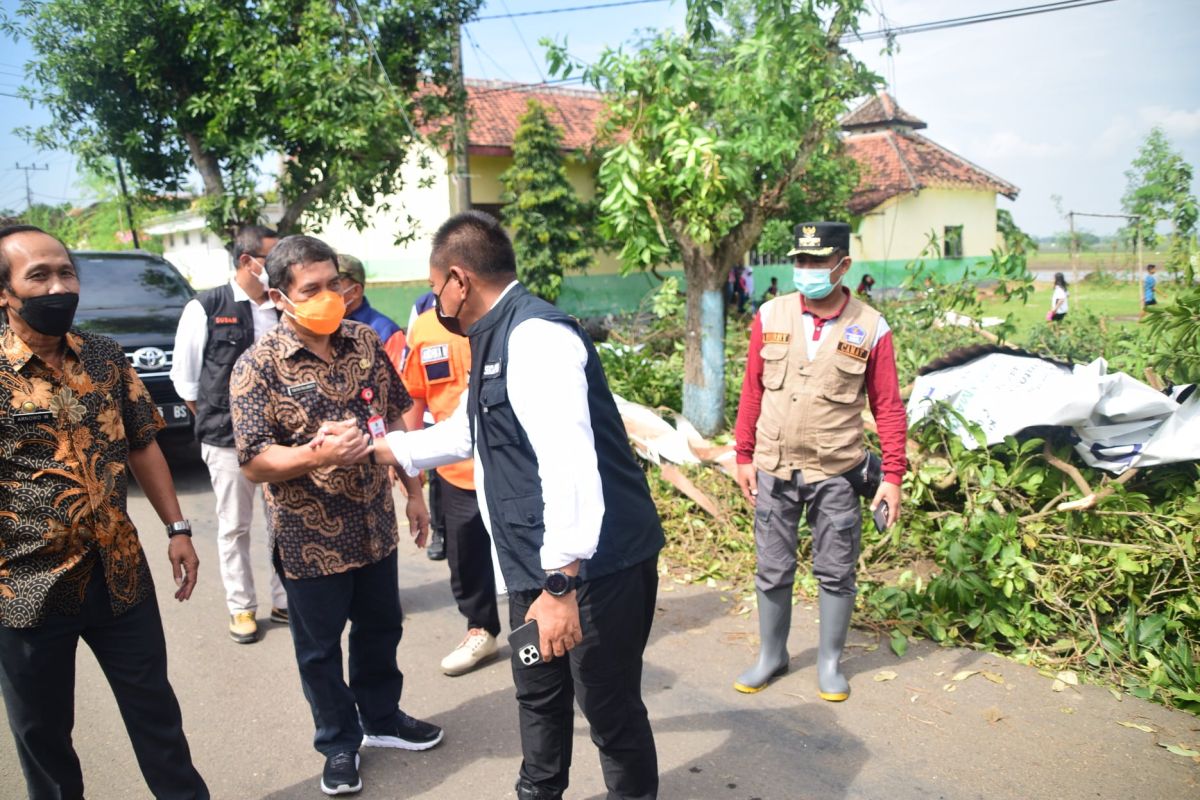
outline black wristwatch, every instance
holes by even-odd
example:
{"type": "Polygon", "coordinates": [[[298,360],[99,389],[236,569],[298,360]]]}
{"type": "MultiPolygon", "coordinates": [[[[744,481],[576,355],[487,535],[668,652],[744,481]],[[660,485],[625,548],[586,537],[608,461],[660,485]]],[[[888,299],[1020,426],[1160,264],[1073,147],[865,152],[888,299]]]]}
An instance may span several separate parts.
{"type": "Polygon", "coordinates": [[[186,535],[190,537],[192,534],[192,529],[189,520],[180,520],[166,525],[166,532],[169,538],[178,535],[186,535]]]}
{"type": "Polygon", "coordinates": [[[543,586],[543,589],[549,594],[556,597],[563,597],[578,588],[582,582],[578,576],[572,576],[559,570],[555,570],[547,573],[543,586]]]}

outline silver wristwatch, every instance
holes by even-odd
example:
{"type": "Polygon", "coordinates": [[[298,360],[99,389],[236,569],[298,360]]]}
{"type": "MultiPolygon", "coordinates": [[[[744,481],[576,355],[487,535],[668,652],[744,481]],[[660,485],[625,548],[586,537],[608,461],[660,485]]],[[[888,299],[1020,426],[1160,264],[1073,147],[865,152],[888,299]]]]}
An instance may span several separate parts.
{"type": "Polygon", "coordinates": [[[177,535],[183,535],[192,536],[192,529],[189,520],[180,520],[166,525],[166,532],[169,538],[177,535]]]}

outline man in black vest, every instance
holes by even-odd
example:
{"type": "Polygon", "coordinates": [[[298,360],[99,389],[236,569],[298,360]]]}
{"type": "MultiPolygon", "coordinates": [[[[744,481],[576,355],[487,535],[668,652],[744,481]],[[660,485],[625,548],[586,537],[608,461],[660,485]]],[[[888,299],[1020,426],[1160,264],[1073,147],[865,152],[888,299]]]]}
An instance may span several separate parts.
{"type": "MultiPolygon", "coordinates": [[[[230,282],[204,292],[185,306],[177,331],[171,377],[177,392],[195,416],[195,430],[217,499],[219,565],[230,616],[229,635],[237,643],[257,642],[257,600],[250,558],[250,534],[256,485],[243,476],[237,460],[230,411],[229,386],[232,369],[239,356],[278,322],[278,314],[267,296],[266,258],[278,240],[277,232],[255,224],[241,228],[231,245],[235,273],[230,282]]],[[[271,621],[288,623],[286,594],[272,564],[270,586],[272,598],[271,621]]]]}
{"type": "Polygon", "coordinates": [[[665,539],[645,478],[634,457],[592,342],[574,319],[526,291],[517,280],[512,242],[495,219],[480,212],[463,212],[446,221],[435,235],[430,270],[439,316],[448,329],[469,335],[472,355],[471,379],[465,400],[450,418],[424,431],[387,434],[391,452],[377,454],[410,472],[474,456],[481,513],[492,537],[509,596],[510,628],[537,619],[542,660],[531,667],[513,659],[524,758],[517,786],[518,800],[558,800],[569,784],[574,700],[578,700],[598,747],[609,798],[656,798],[659,776],[654,740],[641,694],[642,659],[653,616],[657,587],[656,557],[665,539]]]}

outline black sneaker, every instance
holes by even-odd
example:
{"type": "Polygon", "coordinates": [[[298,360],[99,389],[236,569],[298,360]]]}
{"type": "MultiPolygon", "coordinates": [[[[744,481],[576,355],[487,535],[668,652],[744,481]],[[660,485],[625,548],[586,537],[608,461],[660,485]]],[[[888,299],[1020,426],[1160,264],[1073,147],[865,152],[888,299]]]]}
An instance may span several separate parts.
{"type": "Polygon", "coordinates": [[[363,788],[358,768],[360,762],[358,753],[353,751],[345,751],[327,757],[321,781],[321,790],[327,795],[335,795],[357,793],[363,788]]]}
{"type": "Polygon", "coordinates": [[[445,537],[443,533],[432,530],[426,548],[426,554],[428,559],[437,561],[446,559],[445,537]]]}
{"type": "Polygon", "coordinates": [[[440,727],[411,717],[398,708],[395,717],[385,728],[372,731],[364,731],[362,746],[394,748],[416,751],[431,749],[442,741],[444,733],[440,727]]]}

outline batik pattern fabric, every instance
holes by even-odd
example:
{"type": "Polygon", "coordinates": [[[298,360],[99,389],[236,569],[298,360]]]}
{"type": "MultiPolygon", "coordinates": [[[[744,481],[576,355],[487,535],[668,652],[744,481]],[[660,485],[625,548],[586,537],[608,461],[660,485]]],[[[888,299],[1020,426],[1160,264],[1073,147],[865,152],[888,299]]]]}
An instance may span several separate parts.
{"type": "Polygon", "coordinates": [[[16,628],[36,627],[49,615],[77,615],[93,568],[103,569],[114,615],[125,612],[152,594],[153,584],[138,534],[127,512],[127,468],[130,451],[149,446],[164,423],[148,392],[114,339],[72,330],[64,338],[64,360],[61,372],[47,364],[7,325],[0,332],[0,625],[16,628]]]}
{"type": "MultiPolygon", "coordinates": [[[[333,361],[327,362],[306,348],[287,320],[260,338],[236,363],[230,383],[231,410],[239,462],[244,465],[274,445],[289,447],[307,446],[323,423],[354,418],[363,434],[368,431],[368,419],[379,415],[389,427],[413,404],[375,332],[367,325],[345,320],[331,338],[333,361]]],[[[278,554],[286,578],[302,579],[336,574],[380,561],[396,550],[398,527],[388,468],[366,464],[346,467],[325,466],[300,477],[264,485],[267,504],[272,552],[278,554]]]]}

